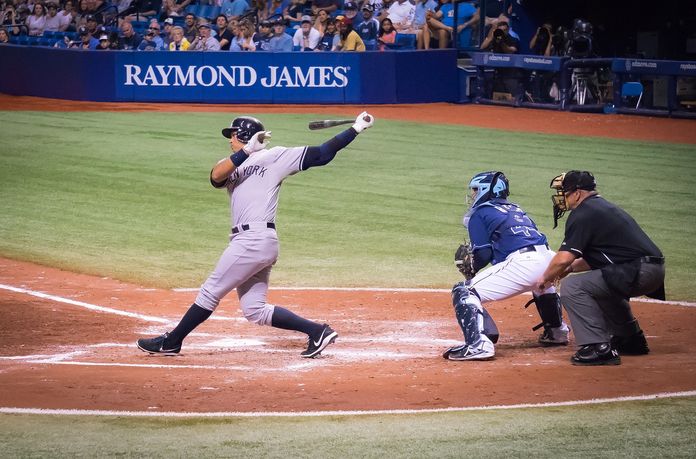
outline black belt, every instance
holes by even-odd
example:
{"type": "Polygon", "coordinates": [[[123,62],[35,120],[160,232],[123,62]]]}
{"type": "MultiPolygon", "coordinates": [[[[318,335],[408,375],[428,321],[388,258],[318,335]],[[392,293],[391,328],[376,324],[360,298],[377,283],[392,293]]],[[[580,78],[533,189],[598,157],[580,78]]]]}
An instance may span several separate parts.
{"type": "MultiPolygon", "coordinates": [[[[531,245],[519,249],[518,248],[517,253],[523,253],[535,251],[537,250],[535,246],[536,245],[531,245]]],[[[546,244],[546,248],[548,249],[548,244],[546,244]]]]}
{"type": "Polygon", "coordinates": [[[643,263],[652,264],[656,264],[663,265],[665,261],[664,257],[646,256],[642,257],[638,259],[643,263]]]}
{"type": "MultiPolygon", "coordinates": [[[[250,225],[248,224],[242,224],[232,228],[232,234],[236,234],[242,231],[246,231],[250,229],[250,225]]],[[[275,229],[275,224],[271,222],[266,222],[266,228],[275,229]]]]}

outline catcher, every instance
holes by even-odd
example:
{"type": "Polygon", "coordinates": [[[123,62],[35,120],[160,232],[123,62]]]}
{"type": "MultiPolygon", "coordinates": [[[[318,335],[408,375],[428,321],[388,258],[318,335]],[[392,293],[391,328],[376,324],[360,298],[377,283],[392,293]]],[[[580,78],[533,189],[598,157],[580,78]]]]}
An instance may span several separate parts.
{"type": "Polygon", "coordinates": [[[491,301],[501,300],[528,291],[532,291],[534,301],[543,322],[535,330],[543,326],[544,330],[539,339],[539,343],[544,346],[567,345],[569,329],[563,321],[560,299],[552,285],[542,291],[533,290],[535,283],[556,253],[548,249],[547,238],[537,228],[535,224],[518,205],[507,201],[509,193],[509,181],[502,172],[491,171],[475,174],[468,186],[467,202],[471,204],[463,219],[463,224],[467,228],[471,242],[460,246],[455,255],[455,262],[467,281],[457,283],[452,290],[452,299],[456,317],[464,335],[465,344],[448,348],[442,356],[450,360],[487,360],[493,358],[499,334],[494,321],[482,304],[491,301]],[[479,271],[490,263],[492,267],[479,271]]]}

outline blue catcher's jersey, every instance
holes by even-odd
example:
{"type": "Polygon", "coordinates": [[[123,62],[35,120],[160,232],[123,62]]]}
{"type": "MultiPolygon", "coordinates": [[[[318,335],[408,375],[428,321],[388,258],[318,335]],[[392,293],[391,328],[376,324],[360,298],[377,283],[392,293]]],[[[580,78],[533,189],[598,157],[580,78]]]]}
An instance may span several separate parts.
{"type": "Polygon", "coordinates": [[[545,235],[538,230],[535,224],[520,207],[503,199],[494,199],[479,205],[471,212],[468,224],[469,236],[474,250],[490,247],[493,252],[493,258],[490,264],[495,264],[504,260],[510,254],[524,247],[532,245],[543,245],[547,243],[545,235]]]}

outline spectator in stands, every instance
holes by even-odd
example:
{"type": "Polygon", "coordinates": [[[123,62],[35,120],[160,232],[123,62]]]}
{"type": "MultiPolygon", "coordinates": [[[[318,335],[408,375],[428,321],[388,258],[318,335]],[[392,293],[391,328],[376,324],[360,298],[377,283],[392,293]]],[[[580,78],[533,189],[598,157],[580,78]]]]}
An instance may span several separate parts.
{"type": "Polygon", "coordinates": [[[138,51],[154,51],[158,50],[158,45],[155,41],[156,34],[152,29],[148,29],[144,35],[142,40],[138,47],[138,51]]]}
{"type": "Polygon", "coordinates": [[[169,45],[169,51],[185,51],[189,49],[190,43],[184,34],[184,29],[180,26],[173,26],[171,33],[171,41],[169,45]]]}
{"type": "Polygon", "coordinates": [[[72,48],[75,48],[87,50],[93,50],[97,48],[99,41],[93,37],[90,31],[85,27],[83,26],[78,29],[78,35],[80,40],[76,42],[70,42],[74,45],[69,46],[72,48]]]}
{"type": "Polygon", "coordinates": [[[283,14],[283,18],[288,26],[296,29],[300,27],[301,23],[301,19],[304,13],[305,5],[305,0],[291,0],[290,5],[285,9],[283,14]]]}
{"type": "Polygon", "coordinates": [[[88,29],[90,33],[93,37],[98,36],[97,34],[98,22],[95,16],[91,14],[88,14],[84,16],[85,21],[84,26],[88,29]]]}
{"type": "Polygon", "coordinates": [[[162,50],[166,49],[164,40],[161,36],[161,27],[159,23],[156,19],[151,19],[148,29],[148,32],[153,34],[152,40],[156,45],[156,50],[162,50]]]}
{"type": "Polygon", "coordinates": [[[217,39],[211,36],[211,25],[207,23],[199,24],[199,34],[194,40],[188,50],[189,51],[220,51],[220,44],[217,39]]]}
{"type": "Polygon", "coordinates": [[[180,16],[184,15],[186,7],[194,1],[192,0],[172,0],[172,4],[169,7],[171,13],[167,16],[180,16]]]}
{"type": "Polygon", "coordinates": [[[141,36],[137,33],[134,30],[131,23],[127,21],[123,21],[120,28],[121,32],[121,35],[119,39],[119,49],[126,50],[133,50],[137,48],[142,40],[141,36]]]}
{"type": "Polygon", "coordinates": [[[424,48],[422,35],[426,22],[426,14],[430,13],[430,14],[434,13],[438,5],[437,0],[416,0],[413,27],[416,31],[416,41],[419,50],[424,48]]]}
{"type": "Polygon", "coordinates": [[[187,13],[185,17],[185,21],[183,31],[184,29],[184,35],[190,43],[198,36],[198,32],[197,19],[195,15],[191,13],[187,13]]]}
{"type": "Polygon", "coordinates": [[[61,20],[61,31],[75,30],[75,19],[77,15],[77,11],[75,10],[73,0],[66,0],[61,11],[58,12],[57,16],[59,16],[61,20]]]}
{"type": "Polygon", "coordinates": [[[350,24],[346,21],[344,16],[339,15],[335,18],[340,37],[339,51],[353,51],[364,52],[366,48],[364,43],[358,34],[352,28],[352,24],[350,24]]]}
{"type": "Polygon", "coordinates": [[[451,0],[440,0],[440,4],[436,8],[434,12],[426,12],[426,26],[424,26],[421,37],[423,41],[417,46],[422,49],[429,49],[431,38],[436,38],[439,48],[447,48],[451,39],[454,25],[454,8],[451,0]]]}
{"type": "Polygon", "coordinates": [[[472,19],[478,14],[477,9],[473,2],[460,2],[458,5],[457,33],[459,46],[464,47],[478,46],[478,38],[474,37],[474,29],[471,25],[472,19]]]}
{"type": "Polygon", "coordinates": [[[10,42],[9,34],[8,33],[6,29],[2,28],[0,28],[0,44],[6,44],[10,42]]]}
{"type": "Polygon", "coordinates": [[[358,16],[358,4],[352,1],[346,1],[343,8],[346,20],[352,24],[354,29],[358,22],[360,22],[362,18],[358,16]]]}
{"type": "Polygon", "coordinates": [[[271,0],[268,6],[268,13],[267,18],[274,18],[281,17],[285,8],[289,2],[288,0],[271,0]]]}
{"type": "Polygon", "coordinates": [[[340,42],[340,37],[338,33],[335,21],[332,17],[328,19],[326,30],[319,43],[315,51],[336,51],[340,42]]]}
{"type": "Polygon", "coordinates": [[[46,20],[46,16],[45,11],[43,4],[39,3],[35,3],[33,9],[32,14],[27,18],[25,23],[28,29],[28,35],[33,36],[42,36],[44,29],[46,20]]]}
{"type": "Polygon", "coordinates": [[[224,0],[221,5],[221,13],[225,15],[229,19],[233,18],[237,18],[249,9],[249,4],[247,0],[224,0]]]}
{"type": "Polygon", "coordinates": [[[257,51],[270,51],[270,40],[273,38],[274,34],[272,30],[272,22],[268,20],[263,20],[259,25],[259,30],[254,36],[254,40],[257,51]]]}
{"type": "Polygon", "coordinates": [[[547,57],[552,55],[552,38],[553,34],[552,30],[552,26],[549,22],[545,22],[542,26],[538,27],[534,35],[530,41],[529,46],[533,54],[542,55],[547,57]]]}
{"type": "Polygon", "coordinates": [[[292,51],[293,46],[293,42],[292,38],[285,32],[286,26],[282,19],[278,19],[278,20],[274,22],[273,27],[274,36],[270,39],[270,51],[281,52],[288,52],[292,51]]]}
{"type": "Polygon", "coordinates": [[[391,6],[395,3],[395,0],[382,0],[380,12],[378,14],[377,11],[377,7],[375,4],[375,17],[380,23],[382,19],[388,17],[388,11],[391,6]]]}
{"type": "Polygon", "coordinates": [[[109,37],[107,34],[104,34],[99,37],[99,43],[97,46],[96,50],[101,50],[99,51],[107,50],[111,50],[111,45],[109,37]]]}
{"type": "MultiPolygon", "coordinates": [[[[416,32],[413,26],[415,15],[415,6],[408,0],[396,0],[389,8],[387,12],[387,16],[391,21],[393,25],[393,29],[398,33],[415,34],[416,32]]],[[[379,22],[383,25],[383,20],[379,22]]]]}
{"type": "Polygon", "coordinates": [[[313,0],[311,8],[314,16],[318,15],[319,10],[325,10],[329,15],[338,9],[338,5],[337,0],[313,0]]]}
{"type": "Polygon", "coordinates": [[[386,18],[381,21],[380,26],[378,34],[378,50],[383,51],[387,48],[386,44],[392,44],[395,42],[397,33],[392,22],[390,18],[386,18]]]}
{"type": "Polygon", "coordinates": [[[13,4],[7,4],[4,14],[4,18],[2,24],[9,35],[16,36],[20,35],[24,31],[26,31],[26,27],[20,20],[20,16],[17,10],[13,4]]]}
{"type": "Polygon", "coordinates": [[[370,3],[365,3],[362,8],[361,11],[362,20],[357,23],[357,25],[354,25],[354,30],[359,34],[367,49],[373,50],[377,48],[377,38],[379,31],[380,24],[373,16],[374,7],[370,3]]]}
{"type": "Polygon", "coordinates": [[[256,46],[254,40],[255,30],[252,23],[246,19],[239,22],[239,32],[232,41],[230,47],[230,51],[256,51],[256,46]]]}
{"type": "Polygon", "coordinates": [[[315,16],[313,27],[318,30],[321,35],[323,35],[326,29],[327,21],[329,17],[329,13],[325,10],[319,10],[315,16]]]}
{"type": "Polygon", "coordinates": [[[364,0],[363,5],[362,3],[363,6],[368,5],[372,6],[373,12],[373,16],[377,21],[379,25],[379,18],[381,15],[384,9],[383,0],[364,0]]]}
{"type": "Polygon", "coordinates": [[[138,0],[132,2],[129,13],[131,14],[125,18],[131,21],[135,20],[137,21],[144,20],[151,17],[158,17],[162,8],[162,0],[138,0]]]}
{"type": "Polygon", "coordinates": [[[268,18],[267,0],[250,0],[250,10],[255,11],[256,19],[257,24],[264,20],[268,18]]]}
{"type": "Polygon", "coordinates": [[[302,17],[301,28],[296,31],[293,37],[293,48],[300,51],[313,51],[317,46],[322,36],[320,32],[312,26],[312,20],[310,16],[306,15],[302,17]]]}
{"type": "Polygon", "coordinates": [[[228,28],[228,22],[227,17],[223,14],[221,14],[216,17],[216,38],[220,44],[220,50],[225,51],[229,51],[230,46],[233,36],[232,32],[228,28]]]}
{"type": "Polygon", "coordinates": [[[58,14],[58,6],[54,3],[51,2],[46,4],[47,13],[44,27],[44,31],[58,32],[61,31],[61,24],[62,26],[61,18],[58,14]]]}
{"type": "Polygon", "coordinates": [[[164,48],[165,50],[169,49],[169,45],[172,40],[171,35],[172,29],[174,26],[174,22],[173,18],[166,18],[163,23],[163,29],[159,36],[163,39],[164,48]]]}

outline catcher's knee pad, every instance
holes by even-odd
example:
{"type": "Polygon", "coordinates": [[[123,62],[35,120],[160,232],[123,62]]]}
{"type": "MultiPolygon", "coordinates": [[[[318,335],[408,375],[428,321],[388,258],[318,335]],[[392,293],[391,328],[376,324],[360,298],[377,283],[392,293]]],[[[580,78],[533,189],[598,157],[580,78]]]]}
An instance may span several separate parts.
{"type": "Polygon", "coordinates": [[[465,283],[461,282],[453,286],[452,295],[452,300],[458,323],[464,335],[465,342],[468,344],[474,344],[479,342],[481,338],[480,336],[483,329],[484,318],[480,301],[473,291],[465,283]]]}
{"type": "Polygon", "coordinates": [[[260,325],[271,325],[274,307],[268,303],[262,302],[255,302],[247,304],[240,304],[245,318],[250,322],[260,325]]]}
{"type": "Polygon", "coordinates": [[[557,293],[547,293],[549,294],[535,295],[534,296],[533,300],[536,306],[544,328],[551,328],[560,327],[562,324],[562,308],[560,298],[557,293]]]}

